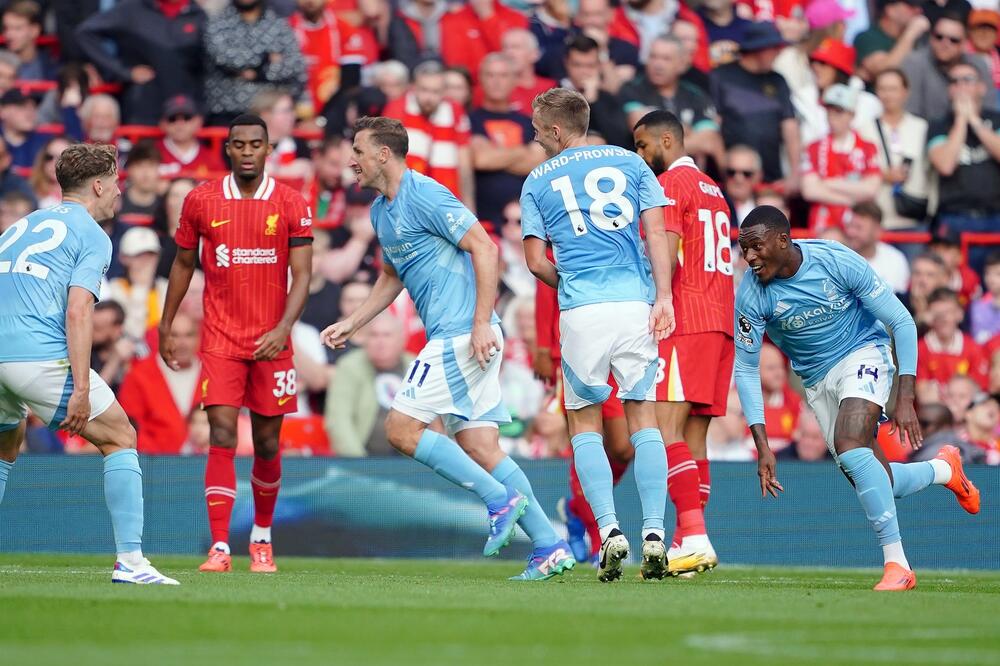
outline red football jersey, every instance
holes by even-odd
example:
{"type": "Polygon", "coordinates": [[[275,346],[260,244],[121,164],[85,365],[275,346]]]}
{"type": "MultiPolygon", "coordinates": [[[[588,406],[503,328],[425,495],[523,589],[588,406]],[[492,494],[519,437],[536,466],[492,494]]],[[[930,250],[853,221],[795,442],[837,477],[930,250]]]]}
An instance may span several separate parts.
{"type": "Polygon", "coordinates": [[[730,237],[730,209],[718,185],[698,168],[689,156],[676,161],[659,178],[669,203],[663,208],[666,230],[680,235],[677,265],[673,276],[672,287],[677,335],[717,331],[734,336],[734,305],[733,258],[730,237]]]}
{"type": "Polygon", "coordinates": [[[220,155],[214,153],[206,146],[199,144],[196,149],[186,154],[175,152],[176,148],[168,139],[160,139],[156,145],[161,157],[159,171],[160,175],[165,178],[186,177],[201,179],[208,177],[214,172],[222,171],[226,168],[220,155]]]}
{"type": "MultiPolygon", "coordinates": [[[[851,147],[845,152],[839,152],[834,148],[832,136],[828,136],[809,145],[804,156],[802,170],[803,175],[813,173],[824,179],[829,178],[861,179],[868,176],[881,174],[878,158],[878,151],[874,144],[865,141],[852,131],[853,141],[851,147]]],[[[808,225],[811,232],[818,233],[830,227],[843,228],[844,224],[850,221],[850,210],[848,206],[818,203],[813,203],[810,208],[808,225]]]]}
{"type": "Polygon", "coordinates": [[[990,361],[984,350],[968,335],[957,332],[952,341],[941,341],[931,331],[919,340],[918,349],[917,379],[934,381],[942,385],[947,384],[954,375],[966,375],[978,383],[983,390],[988,389],[990,361]]]}
{"type": "MultiPolygon", "coordinates": [[[[255,341],[278,324],[285,310],[289,282],[288,261],[290,245],[310,241],[297,239],[311,239],[311,212],[299,193],[266,175],[252,198],[243,199],[232,174],[222,179],[206,182],[190,192],[185,199],[175,240],[180,248],[195,249],[201,239],[201,262],[205,274],[204,317],[201,344],[202,352],[230,358],[251,359],[257,346],[255,341]]],[[[291,354],[291,339],[277,358],[285,358],[291,354]]]]}

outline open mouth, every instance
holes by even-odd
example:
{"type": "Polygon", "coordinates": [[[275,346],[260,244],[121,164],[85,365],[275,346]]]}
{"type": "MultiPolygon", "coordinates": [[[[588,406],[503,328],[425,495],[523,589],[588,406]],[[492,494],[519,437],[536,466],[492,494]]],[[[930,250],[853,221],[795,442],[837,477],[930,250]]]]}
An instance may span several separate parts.
{"type": "Polygon", "coordinates": [[[751,264],[750,267],[754,274],[758,274],[762,271],[764,267],[763,264],[751,264]]]}

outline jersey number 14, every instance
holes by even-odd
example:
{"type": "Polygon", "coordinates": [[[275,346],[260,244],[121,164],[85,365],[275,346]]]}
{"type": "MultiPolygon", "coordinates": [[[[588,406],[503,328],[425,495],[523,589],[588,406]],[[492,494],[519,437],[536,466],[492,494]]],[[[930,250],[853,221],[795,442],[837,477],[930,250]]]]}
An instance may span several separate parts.
{"type": "MultiPolygon", "coordinates": [[[[627,186],[627,179],[620,169],[613,167],[599,167],[588,172],[584,179],[584,191],[592,200],[589,210],[590,221],[597,227],[606,231],[616,231],[626,228],[634,219],[635,209],[631,201],[623,196],[627,186]],[[603,191],[600,186],[601,180],[611,180],[612,187],[607,191],[603,191]],[[607,207],[613,205],[620,211],[617,215],[609,216],[606,211],[607,207]]],[[[588,231],[570,176],[566,175],[553,180],[551,184],[552,189],[561,195],[576,236],[585,235],[588,231]]]]}

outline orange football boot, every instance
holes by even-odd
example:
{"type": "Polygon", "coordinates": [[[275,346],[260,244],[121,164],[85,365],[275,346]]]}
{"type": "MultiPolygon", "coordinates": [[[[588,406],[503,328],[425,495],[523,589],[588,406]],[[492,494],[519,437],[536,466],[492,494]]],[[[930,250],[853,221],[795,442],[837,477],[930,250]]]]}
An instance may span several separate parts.
{"type": "Polygon", "coordinates": [[[873,589],[876,591],[904,591],[912,589],[916,587],[916,577],[914,572],[906,569],[897,563],[893,562],[885,563],[884,574],[881,580],[873,589]]]}
{"type": "Polygon", "coordinates": [[[231,571],[231,555],[214,548],[209,551],[208,558],[199,568],[199,571],[206,572],[212,572],[221,573],[231,571]]]}
{"type": "Polygon", "coordinates": [[[954,492],[961,507],[970,514],[977,514],[980,509],[980,492],[964,473],[959,449],[955,446],[947,445],[942,447],[936,457],[948,463],[952,471],[952,477],[945,487],[954,492]]]}
{"type": "Polygon", "coordinates": [[[258,573],[271,573],[278,571],[273,559],[273,549],[271,543],[251,543],[249,547],[250,559],[250,571],[258,573]]]}

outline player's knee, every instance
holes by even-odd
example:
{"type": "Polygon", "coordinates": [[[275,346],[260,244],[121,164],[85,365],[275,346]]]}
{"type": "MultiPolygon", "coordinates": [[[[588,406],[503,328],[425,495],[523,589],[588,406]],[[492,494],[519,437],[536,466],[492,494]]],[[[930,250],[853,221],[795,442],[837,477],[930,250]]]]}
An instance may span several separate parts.
{"type": "Polygon", "coordinates": [[[225,448],[235,448],[237,444],[237,436],[235,428],[228,425],[218,424],[212,424],[210,428],[210,442],[211,446],[225,448]]]}
{"type": "Polygon", "coordinates": [[[423,428],[415,427],[415,421],[397,414],[396,412],[390,412],[386,418],[384,424],[386,436],[391,446],[401,453],[412,457],[416,450],[423,428]]]}
{"type": "Polygon", "coordinates": [[[135,449],[137,446],[137,432],[130,422],[126,422],[121,430],[119,437],[120,441],[115,442],[120,448],[129,449],[135,449]]]}
{"type": "Polygon", "coordinates": [[[279,438],[277,436],[269,437],[254,438],[254,456],[260,458],[267,460],[273,459],[279,454],[280,448],[279,438]]]}
{"type": "Polygon", "coordinates": [[[834,444],[835,451],[839,454],[852,450],[864,447],[865,445],[856,438],[845,436],[835,437],[834,444]]]}

